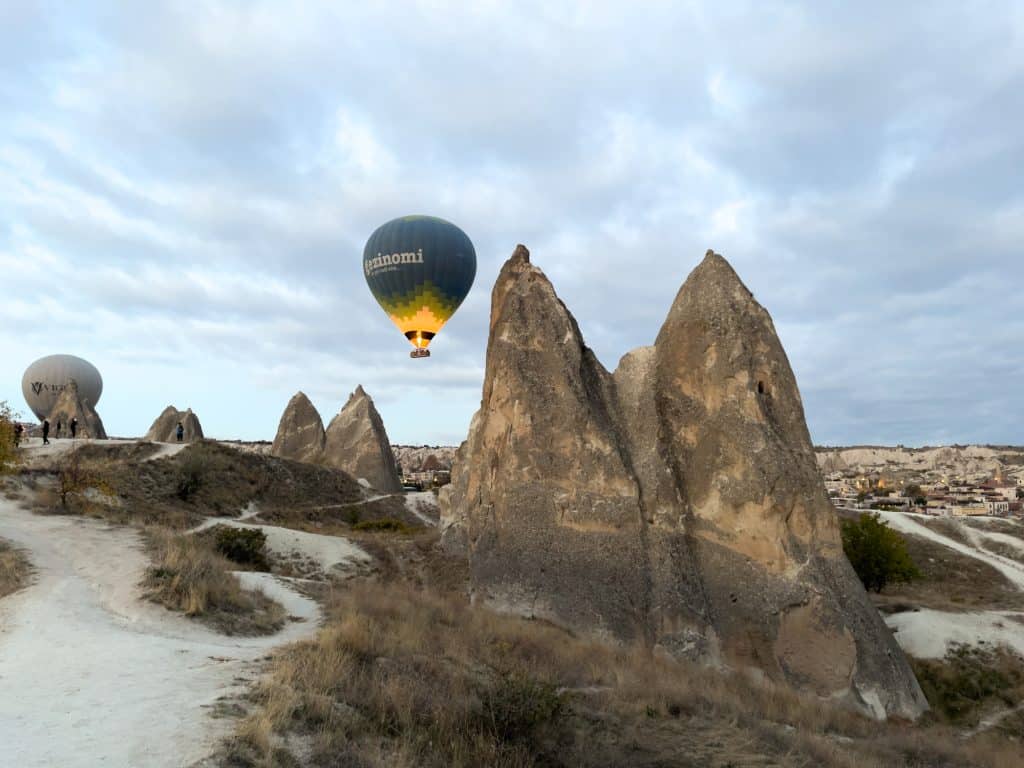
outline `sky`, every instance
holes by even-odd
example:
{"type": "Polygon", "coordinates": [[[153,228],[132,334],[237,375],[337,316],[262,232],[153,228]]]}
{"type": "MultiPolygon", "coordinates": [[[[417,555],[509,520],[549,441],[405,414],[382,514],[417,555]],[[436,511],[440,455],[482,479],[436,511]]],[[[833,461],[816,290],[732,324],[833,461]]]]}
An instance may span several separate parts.
{"type": "Polygon", "coordinates": [[[195,409],[209,437],[271,440],[288,397],[305,390],[327,421],[360,383],[375,400],[394,443],[460,443],[480,402],[491,288],[503,261],[523,242],[577,319],[587,342],[610,370],[629,349],[652,342],[681,284],[709,247],[724,255],[772,316],[800,386],[812,438],[819,444],[1024,443],[1024,4],[1017,2],[462,2],[46,2],[0,0],[0,395],[25,414],[21,373],[37,357],[62,352],[84,357],[99,367],[106,385],[98,409],[111,435],[140,436],[167,404],[195,409]],[[414,212],[455,221],[475,242],[479,272],[468,299],[420,361],[374,301],[360,269],[363,244],[378,224],[414,212]]]}

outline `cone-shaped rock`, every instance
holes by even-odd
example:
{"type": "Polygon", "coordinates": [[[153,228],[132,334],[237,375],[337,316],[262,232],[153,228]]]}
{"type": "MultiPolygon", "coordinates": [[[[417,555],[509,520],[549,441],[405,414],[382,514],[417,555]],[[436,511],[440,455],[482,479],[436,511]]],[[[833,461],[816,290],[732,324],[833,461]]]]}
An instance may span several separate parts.
{"type": "Polygon", "coordinates": [[[373,403],[362,387],[358,386],[343,408],[331,421],[326,430],[323,458],[324,463],[365,481],[380,492],[395,493],[402,491],[396,464],[382,420],[373,403]]]}
{"type": "Polygon", "coordinates": [[[198,418],[189,408],[185,411],[179,411],[173,406],[168,406],[152,424],[144,439],[153,442],[177,442],[177,426],[180,421],[184,429],[183,442],[192,442],[203,439],[204,435],[198,418]]]}
{"type": "Polygon", "coordinates": [[[483,400],[455,462],[451,487],[441,496],[445,543],[468,550],[474,597],[507,610],[539,616],[585,631],[655,646],[672,653],[758,669],[773,679],[848,703],[877,715],[918,716],[927,705],[904,657],[842,554],[837,522],[819,476],[794,377],[770,319],[723,258],[710,253],[682,287],[654,346],[625,355],[613,377],[607,373],[583,342],[578,326],[521,245],[502,271],[494,288],[483,400]]]}
{"type": "Polygon", "coordinates": [[[81,438],[106,439],[107,437],[102,421],[99,416],[89,403],[80,398],[76,382],[72,379],[61,392],[48,418],[51,424],[51,429],[55,429],[57,423],[61,423],[61,437],[71,437],[70,424],[72,419],[77,419],[76,437],[81,438]]]}
{"type": "Polygon", "coordinates": [[[291,398],[281,418],[276,436],[271,449],[272,455],[299,461],[314,463],[321,458],[325,445],[325,432],[322,420],[318,412],[306,395],[300,391],[291,398]]]}

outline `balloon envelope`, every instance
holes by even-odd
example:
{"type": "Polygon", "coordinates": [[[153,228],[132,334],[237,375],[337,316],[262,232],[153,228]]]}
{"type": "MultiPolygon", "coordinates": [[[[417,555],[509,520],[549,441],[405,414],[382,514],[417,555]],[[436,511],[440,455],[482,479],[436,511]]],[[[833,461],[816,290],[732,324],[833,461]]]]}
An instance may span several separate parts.
{"type": "Polygon", "coordinates": [[[22,386],[26,403],[40,421],[49,415],[61,393],[71,380],[75,381],[78,387],[79,398],[94,408],[97,404],[102,393],[103,385],[99,371],[90,363],[80,358],[69,355],[52,355],[40,359],[31,364],[23,375],[22,386]]]}
{"type": "Polygon", "coordinates": [[[418,350],[425,350],[433,338],[454,313],[468,294],[476,275],[476,253],[470,238],[456,225],[436,217],[416,215],[393,219],[375,230],[366,243],[363,256],[364,275],[374,297],[399,329],[418,350]]]}

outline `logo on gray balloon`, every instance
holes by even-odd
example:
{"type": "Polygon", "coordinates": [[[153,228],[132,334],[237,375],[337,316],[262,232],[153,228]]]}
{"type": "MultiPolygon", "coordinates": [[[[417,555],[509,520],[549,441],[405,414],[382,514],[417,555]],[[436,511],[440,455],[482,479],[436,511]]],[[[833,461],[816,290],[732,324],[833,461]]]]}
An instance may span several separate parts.
{"type": "Polygon", "coordinates": [[[30,385],[33,391],[36,395],[39,395],[44,385],[42,382],[34,382],[30,385]]]}

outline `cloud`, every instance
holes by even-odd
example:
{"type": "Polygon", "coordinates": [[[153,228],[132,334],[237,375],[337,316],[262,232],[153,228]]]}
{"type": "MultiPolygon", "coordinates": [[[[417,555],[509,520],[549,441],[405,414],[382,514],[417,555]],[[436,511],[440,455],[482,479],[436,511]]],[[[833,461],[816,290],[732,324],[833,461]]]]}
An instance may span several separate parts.
{"type": "Polygon", "coordinates": [[[984,14],[955,2],[909,7],[685,3],[454,4],[247,3],[226,1],[75,7],[60,15],[30,3],[0,9],[0,269],[5,278],[0,353],[13,372],[0,383],[0,397],[17,402],[20,367],[43,354],[67,350],[94,360],[107,377],[103,414],[114,433],[139,434],[167,402],[194,406],[212,435],[270,438],[287,398],[301,387],[329,413],[361,382],[374,395],[396,441],[457,441],[480,399],[490,284],[517,242],[525,242],[578,319],[588,341],[610,368],[627,349],[652,341],[682,280],[709,246],[725,254],[775,319],[800,383],[813,436],[820,442],[1018,441],[1024,422],[1013,400],[1023,372],[1024,304],[1020,293],[1024,148],[1024,14],[1015,3],[987,3],[984,14]],[[367,292],[358,264],[365,238],[383,221],[411,212],[435,213],[457,222],[473,237],[479,256],[478,285],[437,341],[431,361],[408,361],[403,341],[367,292]]]}

